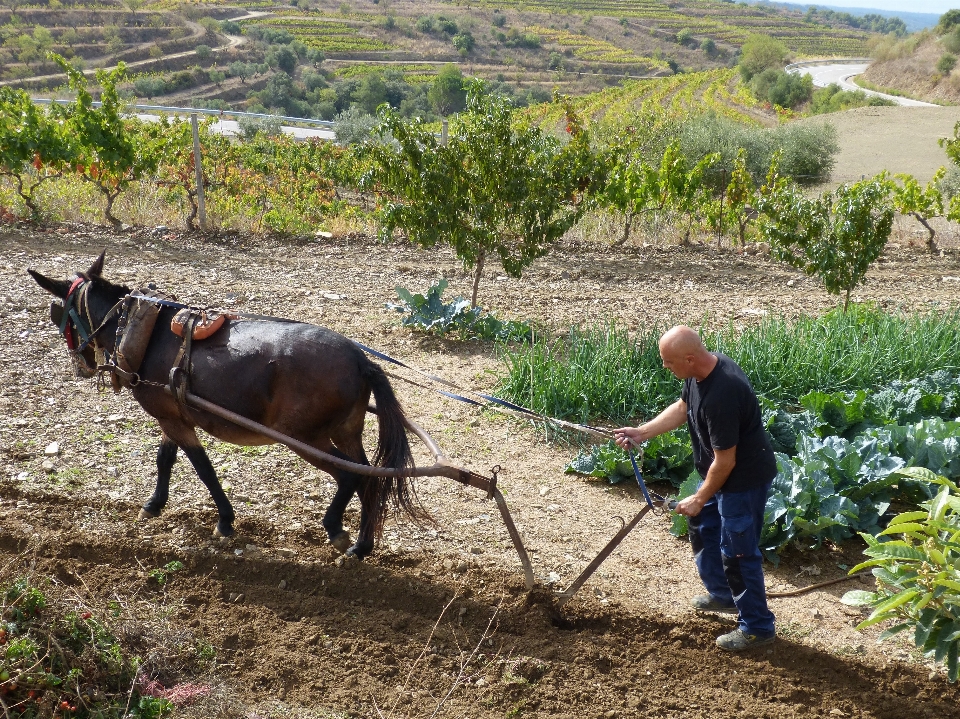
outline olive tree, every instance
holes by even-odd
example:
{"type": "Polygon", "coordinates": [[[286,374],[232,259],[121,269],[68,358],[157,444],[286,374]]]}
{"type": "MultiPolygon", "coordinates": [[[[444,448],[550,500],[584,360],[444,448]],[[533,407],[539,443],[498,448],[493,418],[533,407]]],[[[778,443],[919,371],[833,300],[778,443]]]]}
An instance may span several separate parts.
{"type": "Polygon", "coordinates": [[[543,255],[583,215],[586,195],[599,180],[599,163],[590,148],[588,135],[567,105],[569,141],[565,143],[533,126],[503,97],[486,94],[484,84],[477,79],[468,86],[467,109],[451,123],[449,142],[445,145],[418,120],[408,121],[386,106],[380,107],[379,141],[367,142],[363,152],[372,165],[361,185],[377,192],[382,237],[389,238],[399,228],[423,248],[449,243],[466,269],[474,271],[472,305],[476,306],[479,283],[487,258],[496,254],[508,276],[520,277],[524,268],[543,255]]]}

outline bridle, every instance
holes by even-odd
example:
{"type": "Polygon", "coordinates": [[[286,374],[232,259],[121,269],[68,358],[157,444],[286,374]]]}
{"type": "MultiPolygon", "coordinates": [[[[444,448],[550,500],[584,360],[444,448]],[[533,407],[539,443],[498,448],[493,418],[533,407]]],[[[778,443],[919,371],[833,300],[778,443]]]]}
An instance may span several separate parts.
{"type": "MultiPolygon", "coordinates": [[[[90,311],[90,305],[88,297],[90,280],[83,276],[78,276],[72,283],[63,302],[63,312],[58,332],[64,337],[68,350],[76,363],[81,364],[92,373],[97,371],[97,366],[91,366],[83,353],[96,337],[121,309],[127,297],[120,299],[106,315],[96,328],[90,311]]],[[[107,351],[94,345],[94,349],[108,355],[107,351]]]]}

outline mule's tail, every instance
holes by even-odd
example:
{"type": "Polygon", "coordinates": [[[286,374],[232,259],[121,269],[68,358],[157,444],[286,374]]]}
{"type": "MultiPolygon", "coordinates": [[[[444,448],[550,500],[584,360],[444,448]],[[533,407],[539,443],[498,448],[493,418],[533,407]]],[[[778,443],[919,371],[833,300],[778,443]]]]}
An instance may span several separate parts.
{"type": "MultiPolygon", "coordinates": [[[[405,414],[383,369],[365,358],[365,364],[360,374],[369,384],[376,402],[379,428],[378,444],[373,460],[375,466],[400,469],[414,468],[414,461],[404,424],[405,414]]],[[[404,512],[417,522],[430,521],[429,516],[420,503],[409,478],[373,477],[364,483],[361,494],[373,500],[374,534],[381,537],[387,506],[391,501],[396,510],[404,512]]]]}

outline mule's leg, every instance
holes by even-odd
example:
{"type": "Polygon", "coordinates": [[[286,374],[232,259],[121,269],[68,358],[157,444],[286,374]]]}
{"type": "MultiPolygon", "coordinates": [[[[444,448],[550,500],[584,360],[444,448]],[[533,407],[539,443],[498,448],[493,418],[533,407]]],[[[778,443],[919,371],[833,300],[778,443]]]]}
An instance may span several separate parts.
{"type": "MultiPolygon", "coordinates": [[[[361,489],[359,493],[361,505],[360,525],[357,542],[346,551],[348,556],[355,556],[361,560],[372,553],[375,544],[374,535],[374,517],[376,498],[366,494],[361,489]]],[[[375,478],[363,478],[360,485],[362,489],[362,482],[376,482],[375,478]]],[[[369,464],[364,457],[364,464],[369,464]]]]}
{"type": "Polygon", "coordinates": [[[140,514],[141,519],[151,518],[159,516],[168,501],[169,493],[169,485],[172,468],[176,460],[178,448],[176,444],[164,434],[157,454],[157,482],[153,494],[143,507],[140,514]]]}
{"type": "Polygon", "coordinates": [[[207,488],[218,510],[219,518],[217,526],[214,532],[215,536],[229,537],[234,533],[233,524],[235,517],[234,511],[230,502],[223,490],[215,471],[204,449],[196,435],[195,428],[182,424],[160,423],[164,433],[182,449],[193,466],[200,479],[207,488]]]}
{"type": "Polygon", "coordinates": [[[328,535],[330,543],[341,553],[347,552],[351,542],[349,533],[343,527],[342,521],[345,510],[357,489],[358,483],[355,476],[345,473],[339,473],[333,477],[337,483],[337,490],[333,499],[325,512],[322,523],[328,535]]]}
{"type": "MultiPolygon", "coordinates": [[[[377,479],[343,472],[346,480],[338,478],[338,481],[351,481],[358,492],[361,505],[360,524],[357,541],[345,551],[348,556],[354,556],[362,560],[373,551],[374,546],[376,499],[364,491],[369,483],[375,483],[377,479]]],[[[351,416],[352,422],[348,421],[334,439],[337,449],[333,453],[357,464],[370,465],[362,444],[362,415],[358,418],[351,416]]]]}

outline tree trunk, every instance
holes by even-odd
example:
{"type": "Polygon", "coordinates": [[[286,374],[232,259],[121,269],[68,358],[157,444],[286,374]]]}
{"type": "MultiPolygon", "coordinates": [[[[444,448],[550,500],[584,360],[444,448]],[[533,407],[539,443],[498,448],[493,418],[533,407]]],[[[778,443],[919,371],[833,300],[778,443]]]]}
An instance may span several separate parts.
{"type": "Polygon", "coordinates": [[[16,178],[17,186],[17,191],[19,195],[24,202],[30,212],[31,220],[36,221],[39,219],[40,214],[38,208],[33,201],[32,196],[32,188],[30,193],[25,192],[22,176],[17,175],[11,175],[16,178]]]}
{"type": "Polygon", "coordinates": [[[112,213],[112,209],[115,199],[119,196],[120,192],[119,190],[113,191],[109,191],[101,187],[107,199],[107,201],[104,213],[105,217],[112,225],[116,229],[120,229],[122,225],[122,221],[115,217],[112,213]]]}
{"type": "Polygon", "coordinates": [[[614,243],[613,247],[621,247],[628,241],[630,234],[634,217],[633,209],[628,209],[626,213],[626,218],[623,233],[620,239],[614,243]]]}
{"type": "Polygon", "coordinates": [[[196,231],[199,229],[196,222],[196,219],[198,215],[197,192],[196,190],[191,191],[188,187],[187,194],[191,208],[191,212],[186,221],[187,228],[191,231],[196,231]]]}
{"type": "Polygon", "coordinates": [[[471,307],[473,308],[477,307],[477,301],[478,289],[485,261],[485,250],[481,250],[478,257],[476,270],[475,271],[472,295],[472,302],[471,307]]]}
{"type": "Polygon", "coordinates": [[[850,300],[850,296],[852,288],[847,288],[843,310],[844,314],[846,313],[849,305],[850,300]]]}
{"type": "Polygon", "coordinates": [[[927,241],[927,248],[931,253],[936,252],[938,248],[935,241],[935,230],[928,224],[927,219],[918,213],[914,212],[912,215],[925,227],[929,234],[927,241]]]}

